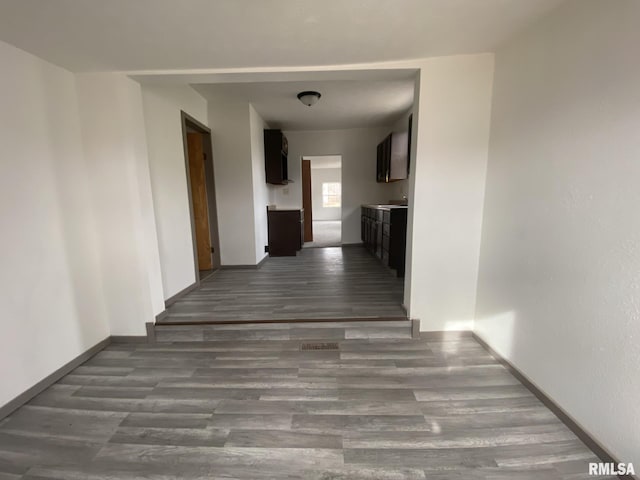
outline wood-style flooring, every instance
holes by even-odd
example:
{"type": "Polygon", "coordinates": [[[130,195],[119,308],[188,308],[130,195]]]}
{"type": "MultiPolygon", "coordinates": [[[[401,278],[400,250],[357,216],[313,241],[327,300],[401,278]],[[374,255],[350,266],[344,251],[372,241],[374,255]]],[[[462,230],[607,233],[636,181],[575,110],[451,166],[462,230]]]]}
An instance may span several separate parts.
{"type": "Polygon", "coordinates": [[[471,337],[453,339],[348,339],[337,341],[339,350],[301,351],[301,340],[229,340],[224,337],[206,341],[111,345],[0,423],[0,480],[238,479],[341,480],[380,479],[476,479],[543,480],[588,478],[588,462],[598,459],[541,403],[471,337]]]}
{"type": "Polygon", "coordinates": [[[361,246],[340,248],[318,248],[302,249],[296,257],[269,257],[260,269],[220,269],[201,283],[201,288],[184,296],[167,309],[169,315],[158,323],[274,320],[364,318],[392,318],[407,317],[403,309],[403,280],[398,278],[361,246]]]}

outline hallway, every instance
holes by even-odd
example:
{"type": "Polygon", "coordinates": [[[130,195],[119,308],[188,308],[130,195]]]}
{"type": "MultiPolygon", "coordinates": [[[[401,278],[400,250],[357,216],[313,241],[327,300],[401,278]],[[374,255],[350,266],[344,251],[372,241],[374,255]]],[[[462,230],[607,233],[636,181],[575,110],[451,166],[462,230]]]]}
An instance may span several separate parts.
{"type": "Polygon", "coordinates": [[[168,316],[158,323],[271,320],[369,318],[390,318],[407,317],[401,305],[403,301],[403,280],[398,278],[361,246],[340,248],[318,248],[302,249],[296,257],[269,257],[260,269],[220,269],[202,283],[201,288],[186,295],[168,308],[168,316]]]}

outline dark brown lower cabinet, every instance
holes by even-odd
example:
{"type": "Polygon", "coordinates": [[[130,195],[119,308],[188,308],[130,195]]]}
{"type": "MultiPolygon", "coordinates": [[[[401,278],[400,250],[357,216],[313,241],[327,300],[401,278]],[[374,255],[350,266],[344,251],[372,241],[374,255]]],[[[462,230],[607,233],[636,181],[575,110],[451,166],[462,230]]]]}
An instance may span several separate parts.
{"type": "Polygon", "coordinates": [[[295,210],[267,210],[268,228],[269,256],[295,256],[297,251],[301,249],[304,242],[304,218],[302,208],[295,210]]]}
{"type": "Polygon", "coordinates": [[[407,207],[401,206],[385,206],[363,205],[361,212],[361,238],[363,243],[368,250],[382,261],[384,265],[396,270],[398,277],[404,276],[405,270],[406,242],[407,214],[407,207]]]}

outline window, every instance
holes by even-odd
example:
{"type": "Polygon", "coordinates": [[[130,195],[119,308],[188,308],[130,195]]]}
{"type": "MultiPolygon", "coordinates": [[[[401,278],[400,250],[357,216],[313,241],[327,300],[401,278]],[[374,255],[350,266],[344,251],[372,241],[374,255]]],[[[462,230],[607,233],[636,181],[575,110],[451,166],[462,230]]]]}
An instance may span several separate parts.
{"type": "Polygon", "coordinates": [[[341,207],[341,183],[336,182],[334,183],[322,183],[322,202],[324,208],[341,207]]]}

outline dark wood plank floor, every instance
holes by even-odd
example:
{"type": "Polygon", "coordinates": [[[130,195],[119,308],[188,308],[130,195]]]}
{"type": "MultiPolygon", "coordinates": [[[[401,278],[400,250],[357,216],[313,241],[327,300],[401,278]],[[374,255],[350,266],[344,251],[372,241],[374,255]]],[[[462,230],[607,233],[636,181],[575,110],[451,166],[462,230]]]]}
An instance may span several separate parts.
{"type": "Polygon", "coordinates": [[[191,292],[168,308],[169,315],[159,323],[190,322],[319,319],[394,317],[406,317],[405,313],[401,306],[403,301],[403,280],[398,278],[362,247],[304,249],[295,257],[270,257],[260,269],[225,269],[217,271],[203,282],[199,290],[191,292]]]}
{"type": "Polygon", "coordinates": [[[111,345],[0,423],[0,479],[42,480],[155,479],[418,479],[587,479],[587,463],[597,459],[556,417],[470,337],[455,340],[405,339],[341,339],[338,351],[300,351],[300,340],[229,340],[163,343],[150,345],[111,345]]]}

